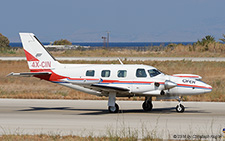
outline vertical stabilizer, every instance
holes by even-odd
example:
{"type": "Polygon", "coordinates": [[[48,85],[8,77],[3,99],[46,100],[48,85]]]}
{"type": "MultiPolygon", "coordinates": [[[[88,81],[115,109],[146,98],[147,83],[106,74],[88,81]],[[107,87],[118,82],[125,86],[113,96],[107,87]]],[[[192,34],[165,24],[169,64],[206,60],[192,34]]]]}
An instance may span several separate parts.
{"type": "Polygon", "coordinates": [[[55,59],[45,48],[42,44],[33,33],[19,33],[23,46],[24,51],[26,56],[29,68],[32,71],[37,71],[53,69],[59,65],[59,64],[55,59]]]}

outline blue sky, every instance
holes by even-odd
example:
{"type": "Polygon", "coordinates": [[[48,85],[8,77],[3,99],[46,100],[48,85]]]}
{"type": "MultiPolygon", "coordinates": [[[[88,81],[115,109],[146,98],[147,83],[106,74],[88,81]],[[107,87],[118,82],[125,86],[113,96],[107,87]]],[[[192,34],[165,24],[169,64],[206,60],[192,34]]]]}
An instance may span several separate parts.
{"type": "Polygon", "coordinates": [[[217,40],[222,37],[222,34],[225,34],[225,0],[139,0],[84,0],[40,0],[36,1],[32,0],[3,0],[0,4],[1,19],[0,24],[0,33],[8,37],[11,42],[20,42],[18,32],[33,32],[43,42],[54,41],[60,39],[67,39],[73,42],[102,42],[101,36],[106,36],[106,31],[110,31],[110,41],[115,42],[165,42],[196,41],[208,35],[214,36],[217,40]]]}

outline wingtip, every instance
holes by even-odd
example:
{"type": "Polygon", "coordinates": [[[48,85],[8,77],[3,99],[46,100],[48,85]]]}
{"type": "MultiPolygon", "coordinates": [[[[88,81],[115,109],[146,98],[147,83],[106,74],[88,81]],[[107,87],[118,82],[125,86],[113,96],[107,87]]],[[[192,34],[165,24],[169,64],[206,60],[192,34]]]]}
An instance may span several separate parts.
{"type": "Polygon", "coordinates": [[[14,72],[12,72],[10,73],[5,77],[11,76],[15,73],[14,72]]]}

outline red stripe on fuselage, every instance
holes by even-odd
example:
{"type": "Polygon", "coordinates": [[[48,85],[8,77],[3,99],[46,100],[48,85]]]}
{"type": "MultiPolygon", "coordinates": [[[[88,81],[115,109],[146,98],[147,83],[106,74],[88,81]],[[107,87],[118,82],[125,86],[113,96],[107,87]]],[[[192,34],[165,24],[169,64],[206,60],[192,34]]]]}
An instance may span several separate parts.
{"type": "Polygon", "coordinates": [[[126,81],[112,80],[103,80],[102,83],[123,83],[121,82],[126,83],[133,83],[133,81],[126,81]]]}
{"type": "MultiPolygon", "coordinates": [[[[142,84],[140,83],[145,84],[150,84],[155,82],[143,81],[127,81],[113,80],[103,80],[102,83],[138,83],[142,84]]],[[[164,82],[163,82],[159,82],[157,83],[164,84],[164,82]]]]}
{"type": "Polygon", "coordinates": [[[192,85],[182,84],[178,84],[176,85],[181,86],[192,87],[203,88],[212,89],[212,87],[208,87],[202,86],[192,85]]]}
{"type": "Polygon", "coordinates": [[[101,80],[99,79],[87,78],[67,78],[70,80],[101,80]]]}

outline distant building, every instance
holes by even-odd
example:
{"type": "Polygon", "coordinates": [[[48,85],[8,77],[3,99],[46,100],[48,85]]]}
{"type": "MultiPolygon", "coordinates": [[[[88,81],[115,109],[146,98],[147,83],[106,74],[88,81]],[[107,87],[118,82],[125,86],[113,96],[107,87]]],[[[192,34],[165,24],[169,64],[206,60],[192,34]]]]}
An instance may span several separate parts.
{"type": "Polygon", "coordinates": [[[46,48],[53,49],[62,50],[75,49],[81,48],[84,49],[88,49],[91,47],[89,46],[72,45],[53,45],[49,44],[51,45],[45,45],[46,48]]]}

